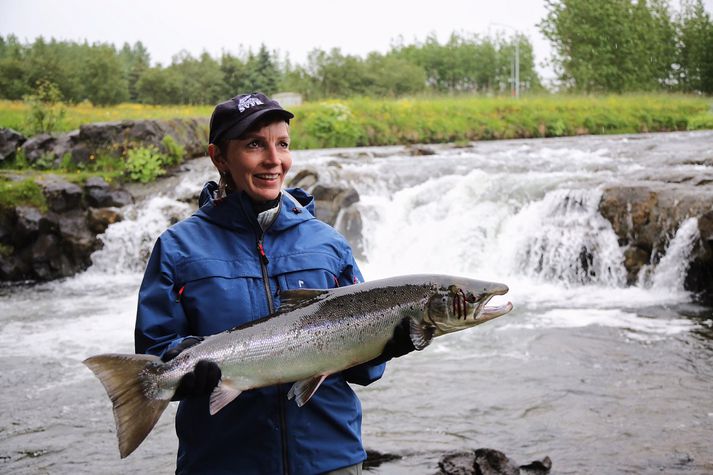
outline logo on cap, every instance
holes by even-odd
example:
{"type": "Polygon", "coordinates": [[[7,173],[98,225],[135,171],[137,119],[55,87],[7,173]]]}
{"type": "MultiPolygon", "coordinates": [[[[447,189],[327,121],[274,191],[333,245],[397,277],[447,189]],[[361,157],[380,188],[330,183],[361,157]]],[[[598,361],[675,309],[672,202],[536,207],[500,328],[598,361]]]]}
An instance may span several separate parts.
{"type": "Polygon", "coordinates": [[[264,104],[260,99],[252,95],[248,95],[239,99],[238,104],[238,108],[241,113],[250,108],[254,106],[260,105],[264,104]]]}

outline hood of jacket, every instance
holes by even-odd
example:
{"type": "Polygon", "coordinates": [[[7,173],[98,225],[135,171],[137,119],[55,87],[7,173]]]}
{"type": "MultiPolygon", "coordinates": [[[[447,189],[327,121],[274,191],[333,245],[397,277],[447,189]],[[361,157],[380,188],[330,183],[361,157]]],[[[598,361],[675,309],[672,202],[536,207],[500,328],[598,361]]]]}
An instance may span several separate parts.
{"type": "MultiPolygon", "coordinates": [[[[221,200],[216,200],[212,197],[219,186],[213,181],[209,181],[204,185],[199,198],[199,210],[193,215],[227,229],[260,229],[250,199],[245,193],[237,192],[231,194],[221,200]]],[[[314,199],[311,195],[299,188],[282,189],[279,203],[280,209],[277,217],[271,226],[269,230],[280,231],[290,228],[310,219],[315,219],[314,212],[315,208],[314,199]]]]}

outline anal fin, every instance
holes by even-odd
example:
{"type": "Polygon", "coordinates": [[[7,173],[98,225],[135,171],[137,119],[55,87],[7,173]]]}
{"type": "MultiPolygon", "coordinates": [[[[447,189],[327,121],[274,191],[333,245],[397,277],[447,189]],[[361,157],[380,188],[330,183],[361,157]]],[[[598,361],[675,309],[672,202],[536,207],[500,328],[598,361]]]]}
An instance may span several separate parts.
{"type": "Polygon", "coordinates": [[[210,396],[210,402],[209,409],[210,415],[214,415],[240,395],[242,390],[238,389],[231,385],[231,380],[222,379],[214,389],[210,396]]]}
{"type": "Polygon", "coordinates": [[[295,382],[292,386],[288,393],[288,399],[292,399],[295,398],[297,405],[300,407],[307,403],[317,390],[328,374],[324,374],[322,375],[317,375],[311,378],[295,382]]]}

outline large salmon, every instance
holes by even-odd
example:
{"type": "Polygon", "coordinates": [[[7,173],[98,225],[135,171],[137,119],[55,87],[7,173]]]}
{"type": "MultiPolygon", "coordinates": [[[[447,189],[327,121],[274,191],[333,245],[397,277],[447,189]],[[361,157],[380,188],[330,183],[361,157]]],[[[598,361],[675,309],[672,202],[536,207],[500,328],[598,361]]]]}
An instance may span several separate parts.
{"type": "Polygon", "coordinates": [[[493,296],[505,294],[509,289],[502,284],[442,275],[415,275],[390,278],[329,290],[302,289],[282,292],[280,311],[275,315],[206,338],[200,343],[182,352],[166,364],[154,355],[104,354],[91,357],[83,361],[101,381],[112,401],[121,458],[126,457],[145,439],[169,403],[183,375],[192,370],[199,360],[209,360],[219,364],[223,378],[210,396],[210,413],[215,414],[246,390],[280,383],[295,382],[287,396],[301,406],[306,404],[327,376],[373,359],[380,355],[396,326],[405,318],[410,318],[410,335],[416,349],[423,349],[435,337],[480,324],[507,313],[512,309],[512,304],[486,308],[486,304],[493,296]]]}

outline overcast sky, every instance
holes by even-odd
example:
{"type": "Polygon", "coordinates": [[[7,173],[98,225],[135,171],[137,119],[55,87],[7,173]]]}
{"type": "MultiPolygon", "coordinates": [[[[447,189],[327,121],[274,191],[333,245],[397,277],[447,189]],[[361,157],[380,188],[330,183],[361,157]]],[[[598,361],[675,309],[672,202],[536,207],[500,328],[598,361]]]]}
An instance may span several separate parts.
{"type": "MultiPolygon", "coordinates": [[[[254,1],[201,0],[0,0],[0,35],[15,34],[22,41],[32,42],[38,36],[66,40],[112,43],[119,48],[124,42],[140,41],[148,48],[153,63],[169,64],[173,55],[184,49],[194,56],[206,51],[216,58],[224,51],[235,53],[251,48],[256,51],[262,42],[271,50],[277,50],[283,55],[287,53],[293,62],[304,64],[308,52],[314,48],[328,50],[337,46],[345,53],[363,56],[372,51],[384,52],[401,36],[406,43],[424,39],[434,33],[442,43],[453,31],[494,35],[496,29],[510,35],[516,30],[528,36],[533,44],[539,71],[546,79],[553,76],[551,69],[540,64],[550,56],[549,43],[541,35],[536,25],[546,14],[544,0],[440,0],[428,2],[413,0],[364,0],[345,2],[334,0],[278,0],[254,1]]],[[[708,11],[713,11],[713,0],[705,0],[708,11]]]]}

